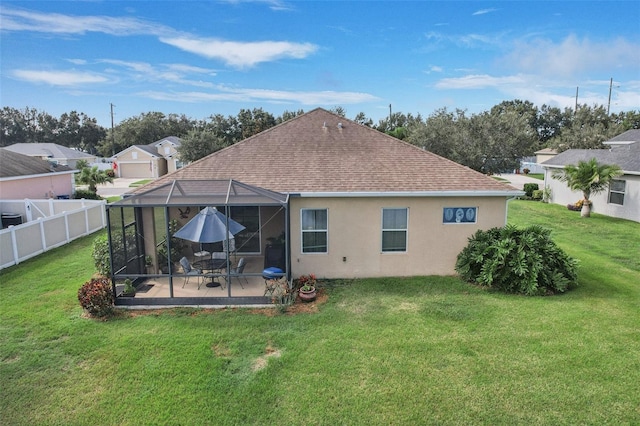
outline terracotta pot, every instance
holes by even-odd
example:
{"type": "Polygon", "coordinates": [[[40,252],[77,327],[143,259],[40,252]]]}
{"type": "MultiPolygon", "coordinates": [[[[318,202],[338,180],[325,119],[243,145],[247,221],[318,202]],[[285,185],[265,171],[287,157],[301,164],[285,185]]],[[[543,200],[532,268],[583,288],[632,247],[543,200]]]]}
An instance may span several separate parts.
{"type": "Polygon", "coordinates": [[[300,299],[304,302],[310,302],[316,299],[316,291],[315,287],[312,287],[312,289],[307,291],[305,291],[301,289],[299,291],[299,295],[300,299]]]}

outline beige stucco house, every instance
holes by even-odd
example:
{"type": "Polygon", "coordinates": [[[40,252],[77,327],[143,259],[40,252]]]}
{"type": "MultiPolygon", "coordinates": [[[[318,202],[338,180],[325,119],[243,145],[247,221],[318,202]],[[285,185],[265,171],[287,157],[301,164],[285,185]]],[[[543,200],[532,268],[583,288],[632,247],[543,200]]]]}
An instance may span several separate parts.
{"type": "Polygon", "coordinates": [[[70,198],[75,190],[74,175],[76,171],[67,166],[55,164],[38,158],[21,154],[5,148],[0,148],[0,199],[19,199],[70,198]]]}
{"type": "Polygon", "coordinates": [[[540,164],[545,168],[545,177],[544,184],[551,192],[550,202],[563,205],[574,204],[584,197],[582,193],[570,190],[566,183],[553,178],[553,173],[570,164],[576,164],[580,161],[588,161],[594,158],[601,164],[616,164],[623,170],[623,175],[614,180],[606,191],[590,196],[593,212],[634,221],[640,222],[640,129],[631,129],[603,143],[609,149],[572,149],[562,152],[540,164]]]}
{"type": "MultiPolygon", "coordinates": [[[[409,276],[454,274],[456,257],[476,230],[506,225],[508,200],[523,193],[510,186],[437,155],[322,109],[318,108],[212,154],[134,191],[129,198],[109,207],[117,225],[120,217],[131,216],[118,209],[139,206],[142,211],[138,217],[143,229],[164,229],[157,222],[162,212],[182,227],[207,205],[225,209],[231,218],[248,228],[234,237],[241,256],[258,256],[265,259],[259,268],[277,265],[270,262],[274,240],[279,240],[284,246],[281,257],[276,254],[277,263],[292,278],[311,273],[323,278],[340,278],[409,276]]],[[[153,237],[144,233],[145,256],[158,245],[163,235],[153,237]]],[[[158,264],[167,261],[158,255],[158,264]]]]}
{"type": "Polygon", "coordinates": [[[552,158],[557,155],[557,151],[555,149],[549,148],[545,148],[535,152],[536,158],[536,163],[540,164],[552,158]]]}
{"type": "Polygon", "coordinates": [[[154,179],[182,168],[183,165],[179,158],[177,149],[180,145],[180,138],[174,136],[170,136],[147,145],[133,145],[116,154],[112,157],[114,162],[114,169],[117,177],[126,178],[150,178],[154,179]]]}

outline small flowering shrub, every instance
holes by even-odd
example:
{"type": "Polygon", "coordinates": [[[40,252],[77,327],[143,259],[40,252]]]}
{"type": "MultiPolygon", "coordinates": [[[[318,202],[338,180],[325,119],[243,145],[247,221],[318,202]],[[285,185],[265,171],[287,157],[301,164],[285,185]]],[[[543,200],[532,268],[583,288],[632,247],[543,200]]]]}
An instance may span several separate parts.
{"type": "Polygon", "coordinates": [[[584,201],[582,198],[581,200],[579,200],[574,204],[568,204],[567,207],[569,210],[576,211],[581,211],[584,201]]]}
{"type": "Polygon", "coordinates": [[[296,285],[298,289],[305,291],[309,291],[316,286],[317,280],[315,275],[314,274],[311,274],[307,275],[303,275],[299,277],[296,281],[296,285]]]}
{"type": "Polygon", "coordinates": [[[110,316],[113,312],[113,293],[110,280],[106,278],[93,278],[84,284],[78,291],[78,299],[83,309],[94,317],[105,317],[110,316]]]}

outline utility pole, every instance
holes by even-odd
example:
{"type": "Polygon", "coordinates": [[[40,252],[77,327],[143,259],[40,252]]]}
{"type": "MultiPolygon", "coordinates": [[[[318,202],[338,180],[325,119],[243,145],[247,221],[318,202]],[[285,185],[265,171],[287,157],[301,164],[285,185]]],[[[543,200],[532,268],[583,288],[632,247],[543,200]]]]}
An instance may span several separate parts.
{"type": "Polygon", "coordinates": [[[612,92],[612,88],[613,78],[611,78],[610,81],[609,91],[608,100],[607,115],[609,115],[610,111],[611,96],[612,92]]]}
{"type": "Polygon", "coordinates": [[[389,131],[391,131],[392,114],[392,106],[393,105],[389,104],[389,131]]]}
{"type": "Polygon", "coordinates": [[[115,154],[115,143],[114,124],[114,111],[113,113],[114,104],[110,102],[111,118],[111,129],[112,149],[112,156],[116,155],[115,154]]]}
{"type": "Polygon", "coordinates": [[[578,104],[578,97],[579,85],[576,89],[575,106],[574,115],[577,114],[578,104]]]}

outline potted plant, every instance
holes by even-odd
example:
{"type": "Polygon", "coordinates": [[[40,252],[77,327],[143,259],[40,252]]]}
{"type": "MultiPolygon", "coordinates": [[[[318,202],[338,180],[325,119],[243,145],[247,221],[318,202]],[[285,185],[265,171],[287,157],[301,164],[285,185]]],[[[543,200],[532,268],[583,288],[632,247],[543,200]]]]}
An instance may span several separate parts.
{"type": "Polygon", "coordinates": [[[124,288],[122,294],[123,297],[135,297],[135,293],[136,291],[130,279],[126,279],[124,282],[124,288]]]}
{"type": "Polygon", "coordinates": [[[153,259],[150,255],[146,255],[145,258],[145,265],[147,274],[151,274],[154,272],[153,269],[153,259]]]}
{"type": "Polygon", "coordinates": [[[309,302],[315,300],[317,294],[316,289],[317,280],[315,274],[311,274],[307,275],[303,275],[298,278],[297,282],[299,289],[298,291],[300,299],[304,302],[309,302]]]}

